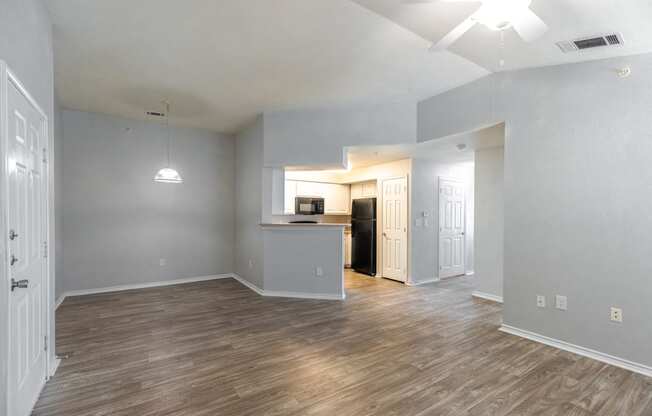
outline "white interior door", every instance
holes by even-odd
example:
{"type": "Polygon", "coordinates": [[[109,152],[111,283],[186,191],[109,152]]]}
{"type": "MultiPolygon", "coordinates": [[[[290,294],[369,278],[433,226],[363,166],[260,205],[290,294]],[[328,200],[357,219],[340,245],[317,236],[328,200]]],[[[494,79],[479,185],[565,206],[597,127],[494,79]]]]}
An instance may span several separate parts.
{"type": "Polygon", "coordinates": [[[407,221],[408,215],[407,211],[408,207],[407,198],[407,178],[388,179],[382,182],[382,247],[383,277],[404,282],[407,280],[407,221]]]}
{"type": "Polygon", "coordinates": [[[7,118],[8,126],[7,161],[8,177],[7,224],[10,231],[6,237],[9,255],[8,274],[10,281],[9,317],[10,327],[8,357],[8,394],[9,414],[13,416],[29,415],[45,381],[46,373],[45,339],[46,331],[46,262],[45,258],[46,224],[46,177],[43,159],[46,145],[46,128],[44,119],[12,82],[7,82],[7,118]]]}
{"type": "Polygon", "coordinates": [[[465,184],[459,181],[443,178],[439,178],[439,257],[439,278],[461,275],[465,273],[465,184]]]}

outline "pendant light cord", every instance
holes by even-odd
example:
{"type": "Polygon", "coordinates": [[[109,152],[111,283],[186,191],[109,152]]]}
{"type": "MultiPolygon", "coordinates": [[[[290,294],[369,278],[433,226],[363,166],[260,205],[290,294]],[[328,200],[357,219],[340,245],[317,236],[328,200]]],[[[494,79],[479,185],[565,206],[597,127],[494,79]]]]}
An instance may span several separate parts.
{"type": "Polygon", "coordinates": [[[170,147],[171,143],[170,132],[169,121],[170,105],[168,101],[164,99],[163,103],[164,102],[166,109],[166,122],[167,144],[167,166],[169,169],[170,165],[170,147]]]}

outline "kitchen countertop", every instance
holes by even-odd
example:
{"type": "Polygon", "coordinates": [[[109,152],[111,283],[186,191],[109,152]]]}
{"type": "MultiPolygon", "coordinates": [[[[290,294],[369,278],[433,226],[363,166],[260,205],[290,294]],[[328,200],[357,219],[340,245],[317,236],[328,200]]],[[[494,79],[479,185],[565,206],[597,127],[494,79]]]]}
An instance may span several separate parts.
{"type": "Polygon", "coordinates": [[[343,228],[352,226],[348,223],[289,223],[286,222],[282,223],[262,223],[259,225],[263,228],[295,228],[299,227],[308,228],[343,228]]]}

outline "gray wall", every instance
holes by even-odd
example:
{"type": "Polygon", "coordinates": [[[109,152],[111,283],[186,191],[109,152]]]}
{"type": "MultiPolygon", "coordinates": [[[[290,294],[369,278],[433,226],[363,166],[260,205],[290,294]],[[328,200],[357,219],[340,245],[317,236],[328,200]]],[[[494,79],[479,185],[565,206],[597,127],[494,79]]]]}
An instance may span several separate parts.
{"type": "Polygon", "coordinates": [[[343,242],[343,228],[322,228],[308,227],[278,228],[274,227],[264,231],[265,291],[271,291],[290,292],[317,295],[325,295],[340,298],[344,295],[343,281],[344,265],[343,242]],[[316,276],[316,267],[321,267],[323,271],[323,276],[316,276]]]}
{"type": "Polygon", "coordinates": [[[171,165],[178,169],[184,180],[183,185],[154,183],[153,176],[165,163],[165,126],[85,112],[63,111],[64,138],[63,151],[63,196],[64,290],[81,290],[228,273],[233,272],[234,210],[234,138],[200,130],[172,128],[171,165]],[[166,259],[167,265],[159,266],[160,258],[166,259]]]}
{"type": "Polygon", "coordinates": [[[235,193],[235,220],[236,224],[235,247],[236,258],[235,267],[235,272],[244,279],[262,289],[264,288],[263,275],[263,238],[260,226],[263,209],[263,122],[262,115],[251,125],[246,128],[236,137],[235,154],[236,177],[237,179],[235,193]]]}
{"type": "Polygon", "coordinates": [[[500,147],[475,151],[475,247],[475,286],[477,292],[503,298],[503,272],[504,220],[503,185],[504,149],[500,147]]]}
{"type": "Polygon", "coordinates": [[[303,110],[265,113],[265,146],[264,165],[269,167],[310,165],[340,167],[345,165],[344,147],[352,145],[377,145],[416,142],[417,118],[416,102],[396,102],[337,107],[325,109],[303,110]]]}
{"type": "MultiPolygon", "coordinates": [[[[411,251],[410,273],[412,282],[417,283],[432,280],[438,278],[438,223],[439,215],[438,180],[440,176],[456,178],[465,181],[467,186],[466,205],[467,227],[473,220],[473,167],[471,163],[460,164],[415,158],[412,162],[411,195],[410,207],[412,222],[410,239],[411,243],[411,251]],[[424,212],[428,213],[428,217],[423,216],[424,212]],[[429,221],[425,226],[425,219],[429,221]]],[[[474,267],[474,254],[473,233],[467,233],[466,246],[466,269],[469,273],[474,267]]]]}
{"type": "MultiPolygon", "coordinates": [[[[48,14],[41,1],[37,0],[0,0],[0,58],[7,63],[47,114],[51,123],[53,116],[53,60],[51,26],[48,14]]],[[[6,364],[4,359],[0,359],[0,409],[4,409],[6,402],[6,364]]],[[[8,294],[6,284],[0,288],[0,309],[4,307],[8,294]]],[[[3,339],[7,331],[4,319],[0,319],[0,335],[3,339]]],[[[6,357],[5,344],[3,341],[0,345],[0,357],[6,357]]],[[[50,339],[54,339],[54,322],[52,322],[50,339]]],[[[50,303],[54,303],[54,287],[50,294],[50,303]]],[[[54,233],[54,218],[51,218],[51,232],[54,233]]],[[[5,276],[0,272],[0,278],[5,281],[5,276]]],[[[4,253],[4,248],[0,243],[0,250],[4,253]]],[[[0,264],[1,270],[5,270],[4,265],[0,264]]],[[[50,134],[50,143],[54,136],[50,134]]],[[[52,124],[50,124],[50,132],[52,131],[52,124]]],[[[51,349],[52,357],[55,351],[51,349]]]]}
{"type": "Polygon", "coordinates": [[[54,172],[54,186],[55,190],[54,201],[55,227],[55,274],[56,278],[55,287],[55,299],[59,299],[64,292],[63,281],[63,192],[63,129],[62,110],[55,101],[53,126],[54,128],[53,166],[54,172]]]}
{"type": "Polygon", "coordinates": [[[419,140],[426,140],[506,121],[504,196],[505,210],[504,323],[510,325],[647,365],[652,365],[652,328],[650,314],[652,256],[649,252],[652,245],[652,217],[649,213],[652,202],[652,163],[652,128],[649,121],[652,108],[652,54],[496,74],[422,102],[419,106],[419,140]],[[550,306],[556,293],[568,296],[568,311],[536,308],[536,294],[546,295],[550,306]],[[625,322],[616,325],[609,320],[609,308],[613,305],[623,308],[625,322]],[[631,64],[632,76],[620,79],[614,70],[631,64]]]}

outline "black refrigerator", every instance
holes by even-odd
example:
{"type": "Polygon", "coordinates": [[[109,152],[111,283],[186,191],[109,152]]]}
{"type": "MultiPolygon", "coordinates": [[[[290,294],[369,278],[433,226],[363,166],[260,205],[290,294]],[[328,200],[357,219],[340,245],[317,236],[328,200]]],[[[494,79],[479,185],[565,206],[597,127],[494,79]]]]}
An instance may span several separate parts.
{"type": "Polygon", "coordinates": [[[376,198],[366,198],[353,200],[352,207],[352,227],[351,231],[352,241],[352,259],[352,268],[357,272],[372,276],[376,276],[376,198]]]}

